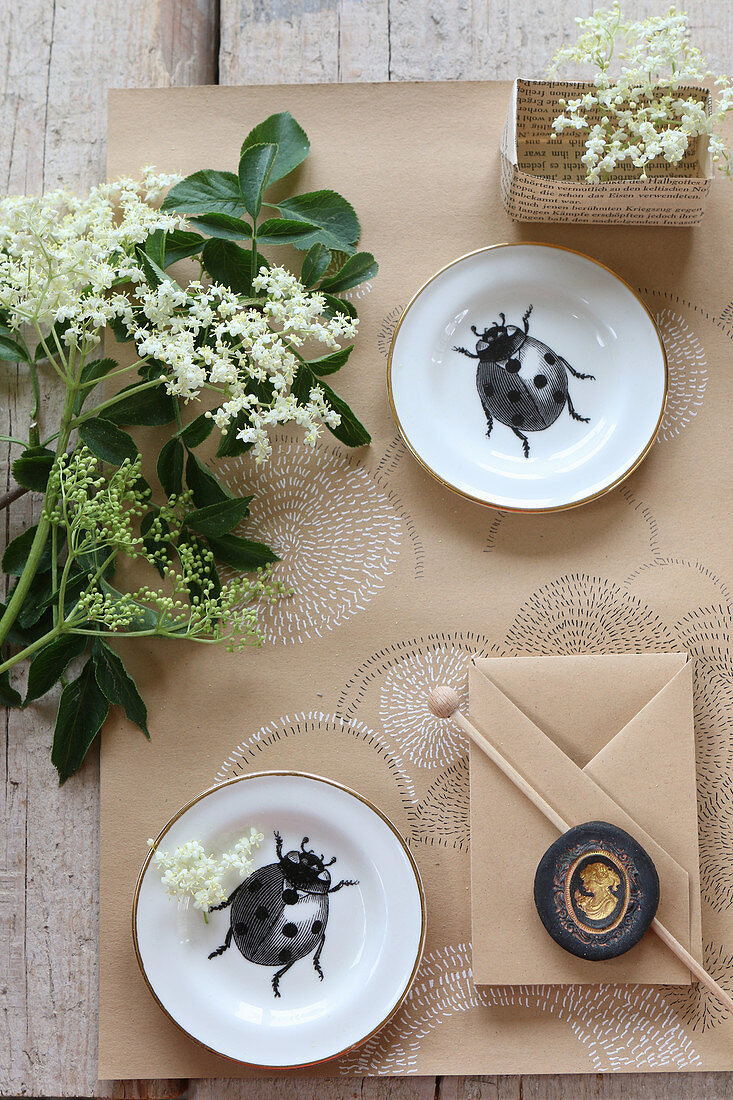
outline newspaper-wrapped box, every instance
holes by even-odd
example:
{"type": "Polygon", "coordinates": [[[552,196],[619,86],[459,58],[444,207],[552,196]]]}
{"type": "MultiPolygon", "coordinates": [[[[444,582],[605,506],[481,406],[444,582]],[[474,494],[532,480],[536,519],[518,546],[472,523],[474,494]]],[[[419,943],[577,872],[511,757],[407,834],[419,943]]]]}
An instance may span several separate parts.
{"type": "MultiPolygon", "coordinates": [[[[553,140],[552,122],[561,112],[558,100],[576,98],[595,87],[587,83],[516,80],[513,86],[501,144],[501,188],[504,205],[510,218],[524,222],[559,222],[688,226],[699,224],[703,216],[712,178],[712,164],[705,137],[696,140],[678,165],[653,161],[647,167],[648,180],[637,179],[639,172],[630,164],[620,164],[609,182],[589,183],[585,178],[586,170],[580,159],[585,151],[586,131],[567,128],[553,140]]],[[[710,110],[710,93],[701,87],[680,90],[706,101],[710,110]]]]}

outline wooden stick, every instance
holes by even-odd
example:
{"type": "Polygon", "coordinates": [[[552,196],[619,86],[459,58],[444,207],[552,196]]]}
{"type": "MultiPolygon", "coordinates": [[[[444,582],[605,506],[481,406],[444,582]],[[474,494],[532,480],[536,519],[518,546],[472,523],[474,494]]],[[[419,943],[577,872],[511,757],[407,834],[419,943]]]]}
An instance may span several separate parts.
{"type": "MultiPolygon", "coordinates": [[[[449,686],[440,686],[433,690],[428,699],[428,707],[435,716],[444,719],[452,719],[510,780],[562,834],[572,827],[513,766],[498,750],[466,717],[458,708],[460,700],[457,692],[449,686]]],[[[678,957],[698,981],[706,987],[733,1017],[733,999],[683,946],[663,924],[655,917],[650,927],[668,948],[678,957]]]]}

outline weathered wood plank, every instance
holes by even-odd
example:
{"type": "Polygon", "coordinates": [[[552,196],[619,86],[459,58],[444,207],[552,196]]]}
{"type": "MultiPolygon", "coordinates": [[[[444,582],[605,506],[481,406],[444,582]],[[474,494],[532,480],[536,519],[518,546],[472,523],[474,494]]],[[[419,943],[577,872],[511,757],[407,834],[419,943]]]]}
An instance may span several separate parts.
{"type": "Polygon", "coordinates": [[[479,1076],[470,1077],[454,1076],[450,1077],[444,1076],[439,1079],[436,1100],[522,1100],[522,1083],[530,1079],[513,1076],[479,1076]]]}
{"type": "MultiPolygon", "coordinates": [[[[4,714],[5,750],[0,758],[1,810],[5,826],[0,835],[0,1094],[144,1097],[177,1096],[186,1082],[97,1082],[98,836],[98,770],[95,758],[60,791],[49,758],[53,709],[50,703],[4,714]]],[[[218,40],[218,5],[215,0],[128,0],[124,3],[97,4],[90,0],[49,3],[42,0],[15,4],[4,44],[3,94],[0,103],[0,181],[7,192],[36,191],[63,183],[78,190],[104,178],[107,87],[204,83],[216,80],[218,40]]],[[[28,391],[24,371],[3,363],[1,433],[23,435],[27,430],[28,391]]],[[[5,540],[38,519],[39,502],[28,495],[0,516],[5,540]]],[[[0,483],[4,489],[10,482],[6,452],[0,483]]],[[[46,383],[44,397],[53,409],[52,387],[46,383]]]]}
{"type": "MultiPolygon", "coordinates": [[[[6,748],[0,767],[5,827],[0,848],[0,1009],[0,1091],[7,1094],[164,1096],[178,1091],[177,1082],[96,1083],[97,926],[96,889],[98,799],[95,762],[59,794],[48,760],[51,706],[6,717],[6,748]]],[[[217,80],[217,0],[134,0],[101,6],[91,0],[33,1],[15,5],[4,51],[5,67],[0,116],[5,141],[0,146],[0,173],[6,190],[36,190],[63,182],[80,188],[103,177],[106,87],[206,83],[217,80]]],[[[433,0],[431,5],[395,0],[221,0],[221,83],[342,80],[507,78],[515,75],[540,76],[554,47],[572,31],[572,15],[591,11],[593,0],[433,0]]],[[[441,1078],[437,1085],[441,1099],[541,1097],[574,1100],[638,1095],[719,1100],[733,1096],[733,1083],[722,1075],[623,1077],[441,1078]]],[[[204,1096],[343,1097],[433,1097],[436,1083],[431,1078],[356,1081],[192,1082],[192,1099],[204,1096]]],[[[733,5],[687,0],[696,35],[716,66],[726,67],[733,42],[733,5]]],[[[3,433],[21,429],[27,404],[23,375],[8,367],[3,375],[3,433]]],[[[1,519],[10,537],[37,518],[37,506],[26,497],[1,519]]],[[[666,10],[668,0],[636,0],[635,12],[666,10]]]]}
{"type": "Polygon", "coordinates": [[[358,1100],[436,1100],[436,1083],[434,1077],[382,1078],[289,1078],[261,1080],[213,1080],[191,1081],[189,1085],[189,1100],[261,1100],[265,1097],[269,1100],[358,1100]]]}
{"type": "MultiPolygon", "coordinates": [[[[478,4],[470,0],[432,0],[431,4],[417,5],[408,0],[393,0],[390,4],[390,78],[398,80],[513,79],[517,76],[533,79],[544,77],[548,62],[558,45],[573,37],[575,15],[586,15],[603,4],[598,0],[491,0],[478,4]]],[[[724,70],[730,65],[730,44],[733,37],[733,4],[708,3],[704,0],[688,0],[678,6],[688,12],[697,44],[708,53],[711,62],[724,70]]],[[[664,13],[670,8],[667,0],[636,0],[623,5],[629,16],[635,18],[664,13]]],[[[240,0],[247,7],[248,0],[240,0]]]]}
{"type": "Polygon", "coordinates": [[[220,84],[275,83],[309,83],[347,81],[380,81],[389,79],[389,0],[224,0],[221,4],[221,38],[219,80],[220,84]]]}

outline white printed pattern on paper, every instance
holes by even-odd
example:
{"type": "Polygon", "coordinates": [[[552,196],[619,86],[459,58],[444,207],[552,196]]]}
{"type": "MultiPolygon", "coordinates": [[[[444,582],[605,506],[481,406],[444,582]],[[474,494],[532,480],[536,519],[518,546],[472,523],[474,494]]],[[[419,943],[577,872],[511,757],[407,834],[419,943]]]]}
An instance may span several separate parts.
{"type": "Polygon", "coordinates": [[[662,992],[656,988],[634,985],[477,987],[472,982],[471,944],[463,943],[426,953],[412,988],[394,1021],[351,1055],[339,1062],[342,1074],[417,1073],[420,1043],[430,1032],[450,1018],[483,1006],[498,1009],[521,1008],[538,1009],[566,1022],[577,1039],[586,1049],[593,1069],[598,1072],[622,1070],[629,1067],[652,1070],[681,1070],[698,1064],[700,1059],[674,1010],[666,1002],[662,992]]]}
{"type": "Polygon", "coordinates": [[[669,377],[667,403],[658,438],[664,441],[671,441],[684,429],[697,414],[703,401],[708,379],[706,355],[702,343],[686,320],[679,314],[666,307],[656,314],[656,318],[667,354],[669,377]]]}
{"type": "Polygon", "coordinates": [[[255,494],[246,528],[246,537],[267,543],[282,559],[273,572],[274,577],[293,587],[294,594],[264,608],[259,618],[268,643],[296,644],[334,629],[361,611],[383,589],[409,539],[408,520],[390,494],[382,489],[357,458],[336,447],[320,446],[310,450],[297,440],[275,438],[275,449],[270,461],[257,471],[247,459],[222,461],[223,480],[242,494],[255,494]]]}

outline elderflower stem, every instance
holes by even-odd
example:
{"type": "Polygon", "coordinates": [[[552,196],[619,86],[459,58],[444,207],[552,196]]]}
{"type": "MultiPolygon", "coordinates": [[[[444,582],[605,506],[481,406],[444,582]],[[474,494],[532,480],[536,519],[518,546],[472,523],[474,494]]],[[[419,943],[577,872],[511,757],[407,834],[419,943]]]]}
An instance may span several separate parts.
{"type": "MultiPolygon", "coordinates": [[[[58,582],[58,526],[54,524],[51,531],[52,543],[52,591],[56,591],[58,582]]],[[[52,615],[54,627],[58,626],[59,616],[57,605],[53,604],[52,615]]]]}
{"type": "Polygon", "coordinates": [[[126,389],[101,404],[90,409],[76,418],[70,426],[77,427],[89,419],[101,415],[103,411],[113,406],[122,400],[138,394],[161,384],[162,378],[157,378],[148,381],[132,389],[126,389]]]}
{"type": "Polygon", "coordinates": [[[31,360],[29,367],[33,396],[33,405],[30,416],[29,443],[31,447],[38,447],[40,443],[40,435],[38,421],[40,401],[40,394],[36,364],[31,360]]]}
{"type": "MultiPolygon", "coordinates": [[[[50,500],[47,492],[43,513],[39,521],[33,541],[22,573],[4,612],[0,620],[0,645],[4,642],[21,609],[31,584],[36,574],[51,527],[47,514],[49,509],[56,501],[50,500]]],[[[68,382],[60,423],[60,428],[56,454],[57,459],[66,449],[70,435],[76,392],[76,386],[68,382]]]]}
{"type": "Polygon", "coordinates": [[[62,627],[58,626],[53,628],[40,638],[30,644],[25,648],[0,664],[0,675],[21,661],[31,656],[63,632],[62,627]]]}

